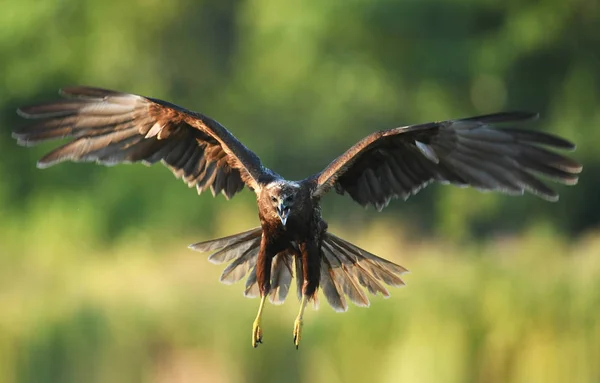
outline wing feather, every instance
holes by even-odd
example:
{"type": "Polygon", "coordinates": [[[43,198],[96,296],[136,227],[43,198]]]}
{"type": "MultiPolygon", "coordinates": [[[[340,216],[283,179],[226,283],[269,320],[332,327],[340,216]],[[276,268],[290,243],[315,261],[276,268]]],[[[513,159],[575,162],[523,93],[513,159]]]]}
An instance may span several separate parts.
{"type": "Polygon", "coordinates": [[[532,131],[511,127],[498,128],[490,124],[525,121],[537,118],[537,114],[522,112],[506,112],[457,120],[408,126],[374,133],[364,138],[335,160],[321,172],[308,179],[315,183],[313,195],[318,198],[332,188],[341,194],[348,193],[352,199],[364,206],[370,204],[380,210],[388,204],[391,198],[401,197],[405,199],[419,191],[433,181],[461,186],[471,186],[484,191],[492,190],[514,195],[521,195],[526,191],[550,201],[556,201],[559,195],[540,180],[540,176],[559,183],[570,185],[576,184],[582,167],[578,162],[548,149],[574,149],[575,145],[564,139],[548,133],[532,131]]]}
{"type": "Polygon", "coordinates": [[[67,98],[43,104],[23,107],[17,111],[22,117],[39,121],[14,131],[13,136],[20,145],[29,146],[46,141],[67,138],[72,140],[49,153],[40,159],[38,166],[42,168],[64,161],[93,161],[107,165],[131,162],[142,162],[148,165],[160,161],[191,187],[196,187],[200,192],[210,188],[215,195],[220,192],[229,198],[242,189],[244,184],[256,191],[260,190],[259,178],[275,174],[263,167],[258,157],[237,140],[231,133],[213,119],[161,100],[96,88],[84,87],[69,87],[61,90],[61,94],[67,98]]]}

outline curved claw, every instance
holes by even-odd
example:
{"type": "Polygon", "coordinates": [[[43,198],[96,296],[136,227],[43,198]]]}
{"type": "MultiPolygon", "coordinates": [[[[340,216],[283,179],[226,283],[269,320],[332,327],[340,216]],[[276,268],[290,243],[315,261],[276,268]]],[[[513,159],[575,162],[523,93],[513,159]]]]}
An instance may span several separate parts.
{"type": "Polygon", "coordinates": [[[295,321],[293,334],[294,338],[294,343],[296,347],[296,349],[298,349],[301,338],[301,334],[303,325],[303,320],[299,318],[295,321]]]}
{"type": "Polygon", "coordinates": [[[257,346],[258,348],[258,344],[262,344],[262,331],[260,325],[260,320],[255,320],[253,324],[252,339],[252,347],[256,348],[257,346]]]}
{"type": "Polygon", "coordinates": [[[261,299],[257,316],[253,324],[252,337],[252,347],[256,348],[260,344],[262,343],[262,331],[260,326],[262,314],[266,299],[266,295],[263,295],[261,299]]]}

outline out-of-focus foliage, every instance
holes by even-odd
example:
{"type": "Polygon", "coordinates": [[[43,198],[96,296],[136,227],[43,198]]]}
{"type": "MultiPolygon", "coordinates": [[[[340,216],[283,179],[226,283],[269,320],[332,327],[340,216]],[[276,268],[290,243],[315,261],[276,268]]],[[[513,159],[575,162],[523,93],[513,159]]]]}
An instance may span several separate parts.
{"type": "Polygon", "coordinates": [[[494,0],[321,1],[63,0],[58,1],[4,0],[0,14],[0,341],[0,382],[36,382],[339,381],[507,382],[598,381],[600,357],[598,235],[593,234],[600,220],[600,88],[600,2],[592,0],[522,2],[494,0]],[[196,195],[162,167],[122,166],[109,169],[89,164],[65,164],[40,172],[34,163],[52,144],[24,150],[9,137],[11,128],[23,123],[13,112],[18,106],[54,98],[59,87],[74,84],[94,85],[165,99],[216,118],[284,177],[299,179],[317,171],[369,132],[402,125],[512,109],[540,110],[541,120],[528,126],[560,134],[579,144],[574,156],[585,165],[577,187],[558,186],[562,201],[553,205],[530,196],[518,198],[434,185],[404,203],[396,201],[381,214],[359,208],[346,197],[326,197],[324,214],[350,241],[359,236],[366,248],[411,268],[409,288],[395,292],[389,301],[375,300],[372,308],[334,316],[327,307],[307,318],[305,342],[298,353],[292,348],[291,326],[297,306],[290,301],[282,308],[267,307],[264,347],[250,350],[250,326],[258,302],[242,299],[239,287],[216,286],[217,271],[205,262],[205,256],[176,249],[192,241],[235,232],[257,225],[253,194],[245,192],[230,200],[196,195]],[[523,239],[498,240],[516,232],[528,232],[523,239]],[[400,231],[413,240],[399,241],[400,231]]]}
{"type": "MultiPolygon", "coordinates": [[[[536,5],[499,1],[309,1],[280,2],[275,0],[231,1],[73,1],[44,2],[8,0],[0,17],[1,121],[4,133],[0,139],[3,156],[0,177],[11,180],[2,184],[3,202],[18,215],[38,199],[82,197],[100,207],[97,232],[110,239],[130,225],[166,223],[178,229],[210,229],[210,223],[225,201],[197,197],[160,168],[143,169],[139,166],[111,169],[69,164],[40,173],[32,164],[48,146],[27,151],[15,145],[8,135],[11,126],[24,123],[12,113],[18,105],[54,98],[58,87],[70,84],[91,84],[170,100],[218,119],[271,166],[288,178],[302,178],[319,170],[353,143],[372,131],[408,124],[511,109],[540,110],[541,121],[530,126],[564,135],[580,145],[575,155],[586,167],[578,188],[561,187],[562,201],[558,206],[531,198],[511,198],[437,186],[417,197],[407,205],[395,202],[386,213],[407,218],[421,229],[432,229],[459,238],[492,230],[513,231],[541,219],[573,234],[598,223],[600,214],[597,173],[600,156],[592,143],[600,142],[600,71],[600,56],[595,48],[599,46],[600,6],[591,0],[562,1],[546,0],[536,5]]],[[[332,198],[327,204],[336,218],[345,219],[357,213],[349,200],[332,198]]]]}
{"type": "Polygon", "coordinates": [[[144,230],[131,231],[112,247],[104,251],[76,238],[89,236],[84,229],[74,229],[90,218],[90,211],[78,212],[70,221],[60,217],[63,206],[55,206],[48,212],[50,221],[30,227],[31,233],[23,234],[21,225],[3,235],[2,244],[9,238],[30,241],[7,249],[13,258],[2,257],[0,270],[2,313],[0,320],[0,382],[167,382],[446,382],[596,382],[600,377],[600,260],[600,235],[588,235],[570,243],[551,229],[530,229],[522,239],[499,238],[481,245],[453,245],[442,242],[415,241],[396,234],[384,221],[360,233],[333,227],[334,231],[411,268],[407,288],[393,290],[391,299],[373,298],[370,309],[351,306],[347,313],[337,314],[322,301],[320,311],[307,310],[302,343],[298,352],[292,344],[293,321],[299,306],[293,291],[284,306],[267,305],[263,320],[264,344],[255,350],[250,345],[251,324],[259,301],[242,297],[243,283],[225,287],[217,282],[217,266],[207,266],[206,258],[182,248],[180,241],[193,242],[194,236],[165,241],[148,235],[144,230]]]}

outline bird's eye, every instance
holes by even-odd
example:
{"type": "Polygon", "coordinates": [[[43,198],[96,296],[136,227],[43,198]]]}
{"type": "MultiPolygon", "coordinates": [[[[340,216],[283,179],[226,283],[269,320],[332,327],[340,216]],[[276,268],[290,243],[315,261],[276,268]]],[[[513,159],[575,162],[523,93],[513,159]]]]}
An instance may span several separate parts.
{"type": "Polygon", "coordinates": [[[271,198],[272,202],[277,202],[277,198],[273,196],[271,198]]]}

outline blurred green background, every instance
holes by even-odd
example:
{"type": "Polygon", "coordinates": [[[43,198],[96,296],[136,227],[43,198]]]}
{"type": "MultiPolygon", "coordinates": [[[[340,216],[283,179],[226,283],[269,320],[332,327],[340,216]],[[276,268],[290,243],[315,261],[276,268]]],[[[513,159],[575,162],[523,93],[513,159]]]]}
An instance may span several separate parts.
{"type": "Polygon", "coordinates": [[[600,382],[600,367],[600,109],[600,3],[596,0],[545,0],[534,2],[493,0],[321,1],[75,0],[3,0],[0,21],[0,382],[600,382]],[[573,156],[585,165],[578,187],[557,186],[562,199],[554,205],[529,196],[518,198],[435,185],[404,203],[397,201],[380,214],[333,195],[324,200],[324,214],[332,232],[411,269],[406,289],[394,289],[389,300],[373,297],[370,309],[352,308],[340,316],[322,302],[320,311],[308,310],[300,351],[292,346],[293,322],[298,306],[293,293],[284,305],[265,308],[264,345],[255,350],[250,347],[251,326],[259,301],[242,298],[243,285],[219,285],[220,268],[207,263],[205,255],[185,249],[189,243],[242,231],[258,224],[253,195],[247,191],[228,201],[189,190],[163,167],[124,166],[105,168],[88,164],[65,164],[40,172],[34,163],[52,144],[30,149],[17,147],[9,132],[23,122],[13,112],[18,106],[55,98],[58,87],[75,84],[95,85],[165,99],[216,118],[283,176],[297,180],[317,171],[359,139],[373,131],[408,124],[514,109],[541,111],[541,120],[528,126],[562,135],[579,144],[573,156]]]}

